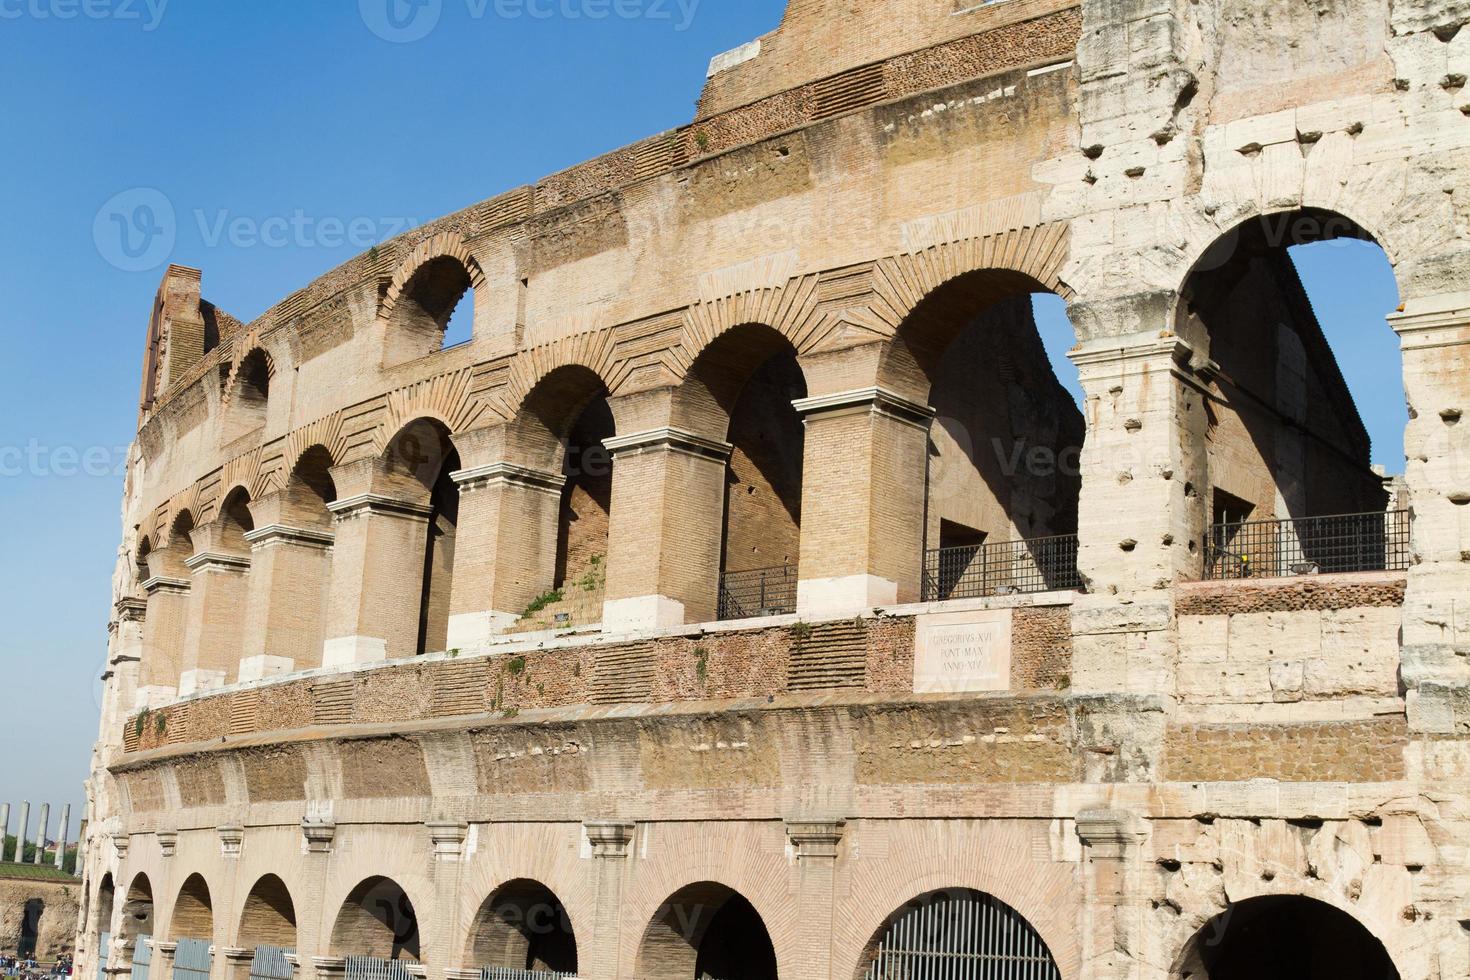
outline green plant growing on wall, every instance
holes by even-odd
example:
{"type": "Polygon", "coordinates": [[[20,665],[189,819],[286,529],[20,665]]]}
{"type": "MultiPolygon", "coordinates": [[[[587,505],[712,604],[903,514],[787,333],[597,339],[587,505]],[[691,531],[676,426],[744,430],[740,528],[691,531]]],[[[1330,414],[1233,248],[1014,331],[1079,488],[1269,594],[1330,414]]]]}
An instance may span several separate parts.
{"type": "Polygon", "coordinates": [[[553,590],[540,595],[529,604],[523,614],[523,618],[529,618],[555,603],[560,602],[565,598],[561,590],[553,590]]]}
{"type": "Polygon", "coordinates": [[[155,729],[158,736],[162,737],[166,734],[168,722],[167,715],[161,712],[156,715],[155,729]]]}
{"type": "Polygon", "coordinates": [[[151,709],[146,709],[135,718],[134,725],[134,732],[135,736],[141,738],[146,728],[147,723],[151,713],[151,709]]]}
{"type": "Polygon", "coordinates": [[[701,690],[705,687],[708,675],[708,650],[702,646],[696,646],[693,651],[695,659],[695,671],[701,690]]]}
{"type": "Polygon", "coordinates": [[[505,671],[514,677],[518,677],[524,673],[527,666],[527,662],[525,656],[516,656],[506,661],[505,666],[505,671]]]}
{"type": "Polygon", "coordinates": [[[701,152],[706,152],[709,148],[710,140],[707,134],[703,131],[695,132],[695,142],[701,152]]]}

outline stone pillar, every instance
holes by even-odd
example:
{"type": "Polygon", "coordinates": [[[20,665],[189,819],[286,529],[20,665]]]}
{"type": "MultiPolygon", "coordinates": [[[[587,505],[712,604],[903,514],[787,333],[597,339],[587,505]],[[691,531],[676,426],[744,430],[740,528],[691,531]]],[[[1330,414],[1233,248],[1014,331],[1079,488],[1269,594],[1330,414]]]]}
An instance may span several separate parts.
{"type": "Polygon", "coordinates": [[[47,828],[49,823],[50,803],[43,802],[40,806],[35,849],[33,854],[32,863],[38,866],[44,864],[44,851],[47,828]]]}
{"type": "Polygon", "coordinates": [[[55,860],[55,868],[59,871],[64,870],[64,865],[68,842],[71,804],[63,804],[58,824],[58,845],[55,860]]]}
{"type": "Polygon", "coordinates": [[[214,961],[223,963],[222,980],[249,980],[254,956],[254,950],[241,947],[226,947],[219,949],[214,961]]]}
{"type": "Polygon", "coordinates": [[[1114,810],[1091,810],[1077,814],[1076,831],[1084,846],[1083,866],[1082,953],[1081,975],[1098,980],[1121,980],[1138,976],[1143,965],[1133,958],[1144,954],[1146,924],[1139,850],[1148,833],[1146,821],[1131,812],[1114,810]]]}
{"type": "Polygon", "coordinates": [[[190,580],[171,576],[154,575],[141,584],[147,596],[143,635],[143,652],[135,708],[156,707],[177,697],[182,672],[185,629],[188,618],[190,580]]]}
{"type": "Polygon", "coordinates": [[[1174,689],[1171,585],[1201,576],[1209,494],[1205,444],[1206,417],[1202,392],[1191,368],[1192,349],[1175,336],[1156,332],[1090,341],[1072,352],[1086,396],[1087,437],[1081,460],[1082,475],[1079,511],[1079,569],[1088,589],[1073,605],[1074,658],[1073,689],[1085,693],[1170,694],[1174,689]]]}
{"type": "Polygon", "coordinates": [[[320,666],[325,636],[325,616],[331,578],[333,535],[327,530],[270,522],[244,535],[251,546],[251,564],[239,680],[248,681],[320,666]]]}
{"type": "Polygon", "coordinates": [[[121,746],[121,725],[124,713],[139,702],[140,675],[144,646],[144,632],[147,604],[141,599],[126,597],[116,603],[109,644],[109,664],[102,678],[104,686],[100,726],[102,741],[113,746],[121,746]]]}
{"type": "Polygon", "coordinates": [[[5,855],[3,852],[3,843],[6,836],[8,836],[11,805],[7,802],[0,805],[0,862],[5,861],[5,855]]]}
{"type": "Polygon", "coordinates": [[[578,972],[586,980],[613,980],[620,975],[619,953],[622,906],[621,898],[629,853],[634,834],[634,825],[626,822],[590,821],[583,825],[592,850],[596,883],[596,910],[591,941],[578,949],[578,972]]]}
{"type": "Polygon", "coordinates": [[[342,980],[343,961],[341,970],[332,971],[330,962],[328,971],[324,974],[316,958],[329,951],[331,931],[338,909],[327,907],[326,891],[328,874],[337,828],[330,817],[319,813],[313,818],[302,820],[302,833],[306,853],[301,857],[302,867],[300,890],[303,897],[296,906],[298,914],[298,946],[296,952],[301,963],[306,967],[304,980],[310,980],[314,970],[317,980],[342,980]]]}
{"type": "Polygon", "coordinates": [[[24,846],[27,832],[30,812],[30,801],[22,801],[19,822],[17,829],[15,845],[12,861],[17,864],[22,863],[24,846]]]}
{"type": "Polygon", "coordinates": [[[834,883],[838,851],[846,823],[839,820],[787,820],[787,836],[795,853],[797,882],[796,886],[797,916],[803,924],[797,950],[797,974],[806,977],[830,977],[832,964],[833,912],[836,902],[834,883]]]}
{"type": "Polygon", "coordinates": [[[1470,569],[1465,557],[1470,554],[1470,292],[1411,300],[1402,312],[1388,318],[1402,341],[1405,393],[1411,409],[1405,442],[1407,465],[1405,476],[1413,518],[1411,567],[1403,612],[1402,669],[1411,728],[1424,732],[1452,735],[1466,721],[1455,710],[1470,682],[1470,569]]]}
{"type": "Polygon", "coordinates": [[[421,942],[420,961],[440,967],[457,960],[464,945],[463,924],[458,914],[463,852],[469,824],[456,820],[438,820],[425,823],[431,842],[431,864],[429,870],[434,889],[434,906],[438,913],[420,919],[421,942]]]}
{"type": "Polygon", "coordinates": [[[797,612],[805,618],[832,618],[851,615],[873,607],[919,601],[923,557],[928,436],[933,410],[882,388],[870,387],[801,399],[793,403],[805,422],[800,561],[797,612]]]}
{"type": "Polygon", "coordinates": [[[190,533],[196,552],[184,563],[192,576],[179,693],[183,696],[226,685],[239,673],[250,559],[237,551],[229,540],[231,528],[222,519],[196,528],[190,533]]]}
{"type": "Polygon", "coordinates": [[[484,646],[491,638],[513,625],[531,602],[553,588],[561,494],[565,481],[564,476],[503,462],[494,462],[451,473],[460,491],[447,643],[450,649],[469,650],[484,646]]]}
{"type": "Polygon", "coordinates": [[[609,533],[608,576],[603,618],[606,630],[645,629],[716,620],[729,444],[672,427],[663,427],[608,440],[604,443],[614,458],[609,533]]]}
{"type": "Polygon", "coordinates": [[[332,667],[410,657],[417,652],[421,595],[430,506],[426,502],[375,492],[365,492],[328,505],[335,517],[335,545],[322,665],[332,667]]]}
{"type": "Polygon", "coordinates": [[[152,969],[158,970],[157,976],[170,980],[173,976],[178,944],[176,941],[151,940],[150,945],[154,953],[153,966],[149,976],[153,975],[152,969]]]}
{"type": "Polygon", "coordinates": [[[346,958],[338,956],[316,956],[311,959],[316,980],[344,980],[346,969],[346,958]]]}

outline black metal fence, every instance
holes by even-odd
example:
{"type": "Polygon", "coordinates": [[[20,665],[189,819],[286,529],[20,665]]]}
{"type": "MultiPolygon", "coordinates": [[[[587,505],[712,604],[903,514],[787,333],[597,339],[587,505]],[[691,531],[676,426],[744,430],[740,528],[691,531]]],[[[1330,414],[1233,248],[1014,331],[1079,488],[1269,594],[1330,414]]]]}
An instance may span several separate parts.
{"type": "Polygon", "coordinates": [[[1082,589],[1082,582],[1077,568],[1078,540],[1076,534],[1051,537],[931,550],[926,553],[922,586],[923,601],[986,597],[998,595],[1082,589]]]}
{"type": "Polygon", "coordinates": [[[726,573],[722,575],[719,594],[718,615],[720,621],[795,613],[797,592],[797,567],[792,564],[778,567],[726,573]]]}
{"type": "Polygon", "coordinates": [[[1204,578],[1211,580],[1282,577],[1300,575],[1406,570],[1410,566],[1410,512],[1392,511],[1284,520],[1213,524],[1207,537],[1204,578]]]}

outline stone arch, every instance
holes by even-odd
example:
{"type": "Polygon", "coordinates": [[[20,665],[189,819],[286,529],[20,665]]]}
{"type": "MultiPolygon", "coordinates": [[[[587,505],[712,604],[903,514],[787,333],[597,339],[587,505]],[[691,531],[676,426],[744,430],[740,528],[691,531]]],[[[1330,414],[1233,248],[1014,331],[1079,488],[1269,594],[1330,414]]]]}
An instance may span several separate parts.
{"type": "Polygon", "coordinates": [[[273,874],[266,874],[256,881],[249,891],[242,910],[238,932],[238,944],[246,949],[265,946],[287,949],[297,949],[297,921],[294,903],[288,887],[281,878],[273,874]]]}
{"type": "Polygon", "coordinates": [[[197,872],[187,878],[180,889],[171,914],[168,936],[173,940],[188,939],[212,941],[214,937],[214,912],[211,891],[204,877],[197,872]]]}
{"type": "Polygon", "coordinates": [[[710,880],[689,884],[672,893],[658,908],[641,935],[634,974],[647,980],[684,980],[692,976],[739,976],[752,980],[776,980],[778,973],[776,950],[762,917],[748,899],[728,886],[710,880]]]}
{"type": "Polygon", "coordinates": [[[565,467],[566,441],[576,423],[591,403],[607,397],[609,389],[603,375],[593,368],[577,363],[558,365],[539,377],[518,402],[507,425],[506,454],[509,461],[548,473],[562,473],[565,467]]]}
{"type": "Polygon", "coordinates": [[[813,274],[790,279],[781,285],[740,291],[694,304],[685,312],[678,346],[669,353],[669,369],[676,380],[683,380],[700,354],[728,332],[750,324],[765,324],[784,337],[799,352],[806,353],[816,348],[842,326],[834,317],[821,315],[818,290],[821,276],[813,274]]]}
{"type": "Polygon", "coordinates": [[[222,394],[222,404],[252,415],[257,412],[263,420],[264,406],[269,398],[271,384],[276,374],[275,360],[267,349],[258,345],[242,348],[243,353],[231,363],[221,367],[226,379],[222,394]]]}
{"type": "MultiPolygon", "coordinates": [[[[1199,496],[1195,519],[1210,528],[1204,558],[1207,575],[1293,575],[1293,569],[1313,567],[1321,571],[1368,571],[1391,567],[1394,530],[1382,515],[1390,500],[1381,475],[1373,469],[1370,436],[1329,339],[1289,249],[1345,238],[1377,244],[1377,238],[1353,217],[1320,208],[1303,208],[1258,214],[1229,227],[1200,250],[1177,290],[1170,327],[1192,348],[1203,395],[1204,418],[1194,427],[1208,492],[1199,496]],[[1349,538],[1365,547],[1342,545],[1349,538]]],[[[1393,338],[1385,322],[1385,347],[1393,338]]],[[[1401,385],[1402,371],[1395,373],[1394,387],[1401,385]]]]}
{"type": "Polygon", "coordinates": [[[139,937],[150,937],[154,935],[155,919],[154,893],[151,882],[146,873],[140,872],[134,876],[128,889],[121,913],[116,939],[120,940],[130,950],[139,937]]]}
{"type": "Polygon", "coordinates": [[[367,956],[389,960],[420,960],[421,952],[420,929],[414,905],[405,890],[393,880],[382,876],[373,876],[362,881],[350,891],[337,913],[330,935],[329,944],[331,956],[367,956]]]}
{"type": "Polygon", "coordinates": [[[252,498],[248,488],[238,485],[222,498],[218,518],[222,529],[221,544],[233,554],[248,555],[251,549],[246,536],[256,528],[251,509],[252,498]]]}
{"type": "Polygon", "coordinates": [[[1279,894],[1254,897],[1236,902],[1204,924],[1188,941],[1169,972],[1170,980],[1397,980],[1402,974],[1385,943],[1352,914],[1338,905],[1303,895],[1279,894]]]}
{"type": "Polygon", "coordinates": [[[419,654],[446,649],[460,499],[459,489],[452,476],[462,467],[447,426],[435,419],[419,418],[405,425],[390,441],[382,459],[387,483],[409,500],[428,506],[422,558],[417,649],[419,654]]]}
{"type": "Polygon", "coordinates": [[[475,968],[496,967],[512,970],[547,971],[575,975],[578,969],[578,950],[575,930],[568,911],[552,890],[538,881],[523,878],[510,881],[500,886],[482,903],[471,925],[466,943],[465,962],[475,968]]]}
{"type": "Polygon", "coordinates": [[[440,349],[449,320],[460,300],[468,293],[475,296],[477,309],[481,307],[487,277],[462,237],[450,232],[443,232],[419,243],[398,268],[388,286],[380,306],[379,319],[385,329],[384,365],[389,366],[418,358],[440,349]]]}
{"type": "Polygon", "coordinates": [[[337,464],[330,450],[319,442],[300,451],[291,462],[282,492],[281,519],[295,526],[327,532],[332,528],[332,515],[328,506],[337,500],[337,489],[331,470],[337,464]]]}
{"type": "MultiPolygon", "coordinates": [[[[695,352],[673,396],[670,412],[670,424],[710,439],[724,441],[729,433],[730,419],[736,403],[750,378],[768,360],[778,354],[796,358],[799,350],[788,337],[776,328],[759,321],[749,321],[724,329],[695,352]]],[[[803,371],[802,384],[807,382],[803,371]]]]}
{"type": "MultiPolygon", "coordinates": [[[[115,909],[115,887],[113,875],[109,872],[103,875],[99,883],[95,902],[96,916],[94,920],[96,926],[92,932],[98,936],[104,933],[110,933],[112,929],[112,921],[115,909]]],[[[106,951],[102,949],[102,955],[106,956],[106,951]]]]}
{"type": "Polygon", "coordinates": [[[1019,911],[988,893],[966,888],[954,888],[927,892],[912,899],[886,917],[862,951],[853,980],[884,980],[896,966],[902,970],[941,976],[963,968],[957,976],[989,975],[988,967],[1000,974],[1033,977],[1037,980],[1061,980],[1061,970],[1042,935],[1019,911]]]}

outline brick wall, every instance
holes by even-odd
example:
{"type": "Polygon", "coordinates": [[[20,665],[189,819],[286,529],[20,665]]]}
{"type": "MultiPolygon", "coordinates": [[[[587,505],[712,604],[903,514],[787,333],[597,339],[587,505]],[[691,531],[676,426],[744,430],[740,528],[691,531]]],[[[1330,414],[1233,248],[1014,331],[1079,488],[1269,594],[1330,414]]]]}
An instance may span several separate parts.
{"type": "Polygon", "coordinates": [[[1405,752],[1409,744],[1406,724],[1402,717],[1359,721],[1293,725],[1171,725],[1167,728],[1161,777],[1173,781],[1242,781],[1254,779],[1274,779],[1286,782],[1384,782],[1406,778],[1405,752]]]}

